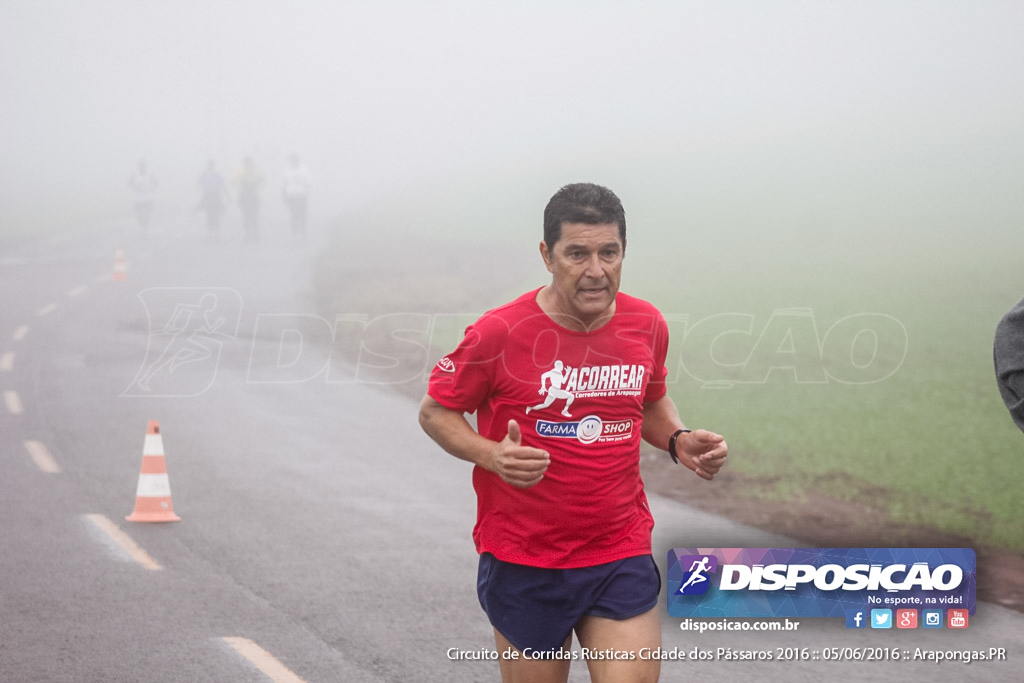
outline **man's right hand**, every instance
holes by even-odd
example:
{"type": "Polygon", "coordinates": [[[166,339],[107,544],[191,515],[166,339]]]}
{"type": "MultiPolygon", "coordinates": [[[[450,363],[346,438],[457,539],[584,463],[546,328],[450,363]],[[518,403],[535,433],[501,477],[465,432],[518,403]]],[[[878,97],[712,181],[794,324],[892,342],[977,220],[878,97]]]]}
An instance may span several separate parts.
{"type": "Polygon", "coordinates": [[[507,435],[493,448],[490,469],[501,477],[503,481],[513,486],[524,488],[532,487],[541,481],[550,463],[550,455],[544,450],[523,446],[520,428],[515,419],[509,419],[507,435]]]}

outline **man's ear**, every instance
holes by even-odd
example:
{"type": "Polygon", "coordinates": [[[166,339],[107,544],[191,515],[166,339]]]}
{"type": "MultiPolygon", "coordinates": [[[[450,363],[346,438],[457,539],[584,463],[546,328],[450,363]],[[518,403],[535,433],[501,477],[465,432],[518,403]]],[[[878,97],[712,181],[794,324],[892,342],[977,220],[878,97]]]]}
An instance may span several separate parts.
{"type": "Polygon", "coordinates": [[[539,245],[539,249],[542,257],[545,263],[546,268],[551,273],[553,269],[552,256],[550,253],[546,242],[542,240],[539,245]]]}

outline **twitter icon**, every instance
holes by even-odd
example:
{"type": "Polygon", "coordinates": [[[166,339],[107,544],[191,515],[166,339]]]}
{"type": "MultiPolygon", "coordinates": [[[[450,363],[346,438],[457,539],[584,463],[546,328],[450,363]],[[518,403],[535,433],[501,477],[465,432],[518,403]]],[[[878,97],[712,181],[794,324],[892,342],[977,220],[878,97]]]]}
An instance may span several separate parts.
{"type": "Polygon", "coordinates": [[[875,629],[892,629],[892,611],[889,609],[871,609],[871,627],[875,629]]]}

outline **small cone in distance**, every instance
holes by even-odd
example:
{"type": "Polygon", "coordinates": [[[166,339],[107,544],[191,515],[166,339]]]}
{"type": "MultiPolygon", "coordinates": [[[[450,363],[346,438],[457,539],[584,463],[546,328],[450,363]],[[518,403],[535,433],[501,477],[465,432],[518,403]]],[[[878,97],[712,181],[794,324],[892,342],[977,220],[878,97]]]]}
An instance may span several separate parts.
{"type": "Polygon", "coordinates": [[[139,477],[134,511],[125,520],[133,522],[175,522],[181,520],[173,511],[169,482],[164,455],[162,437],[158,421],[154,420],[149,422],[144,444],[142,463],[139,477]]]}
{"type": "Polygon", "coordinates": [[[121,249],[116,249],[112,276],[112,280],[117,281],[126,281],[126,266],[123,253],[121,249]]]}

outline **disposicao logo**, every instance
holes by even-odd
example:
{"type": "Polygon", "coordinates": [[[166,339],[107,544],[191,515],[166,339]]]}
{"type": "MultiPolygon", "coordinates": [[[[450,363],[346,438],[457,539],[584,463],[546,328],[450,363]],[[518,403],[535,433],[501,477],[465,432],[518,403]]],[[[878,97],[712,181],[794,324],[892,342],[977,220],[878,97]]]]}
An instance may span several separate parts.
{"type": "Polygon", "coordinates": [[[972,549],[834,548],[676,548],[668,553],[668,614],[681,617],[844,617],[850,628],[863,628],[857,616],[874,628],[892,628],[892,609],[913,610],[957,608],[967,614],[973,613],[976,602],[976,557],[972,549]],[[888,627],[876,623],[874,616],[890,610],[888,627]]]}
{"type": "Polygon", "coordinates": [[[711,584],[709,575],[716,572],[718,565],[718,558],[713,555],[693,555],[678,558],[682,565],[689,565],[689,570],[685,573],[682,584],[676,593],[682,595],[701,595],[706,593],[711,584]]]}

